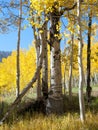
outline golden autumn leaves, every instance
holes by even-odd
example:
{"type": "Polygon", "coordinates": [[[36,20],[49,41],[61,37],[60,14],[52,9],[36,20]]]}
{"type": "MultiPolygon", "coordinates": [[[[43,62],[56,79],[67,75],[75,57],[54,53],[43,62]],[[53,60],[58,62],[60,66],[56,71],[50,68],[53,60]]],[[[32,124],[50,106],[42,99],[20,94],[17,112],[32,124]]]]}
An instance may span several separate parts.
{"type": "MultiPolygon", "coordinates": [[[[16,86],[16,51],[13,51],[11,55],[12,56],[10,56],[6,59],[4,58],[0,64],[0,88],[2,91],[3,93],[6,89],[6,91],[11,91],[17,89],[15,88],[16,86]]],[[[20,82],[20,86],[22,90],[23,88],[31,79],[33,75],[36,68],[36,55],[35,48],[31,46],[29,50],[27,52],[22,50],[20,50],[20,75],[21,73],[20,82]]]]}

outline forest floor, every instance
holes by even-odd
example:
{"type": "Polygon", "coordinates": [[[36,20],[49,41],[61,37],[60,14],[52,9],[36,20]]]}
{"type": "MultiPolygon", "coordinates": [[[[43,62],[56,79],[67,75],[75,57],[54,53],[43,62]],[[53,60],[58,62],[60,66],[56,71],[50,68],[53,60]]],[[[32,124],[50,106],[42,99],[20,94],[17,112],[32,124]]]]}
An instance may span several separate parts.
{"type": "Polygon", "coordinates": [[[92,91],[92,96],[98,97],[98,91],[92,91]]]}
{"type": "MultiPolygon", "coordinates": [[[[17,107],[22,111],[18,111],[18,115],[15,113],[11,114],[7,120],[4,124],[5,125],[0,126],[0,130],[98,130],[98,86],[94,86],[96,87],[93,87],[91,105],[88,107],[85,102],[86,114],[86,119],[84,123],[81,123],[80,119],[79,118],[79,110],[78,93],[78,89],[76,88],[73,89],[73,97],[71,102],[69,102],[69,99],[68,94],[64,96],[64,111],[65,111],[63,115],[59,116],[54,115],[46,116],[37,111],[38,112],[33,112],[29,110],[31,110],[31,107],[29,105],[34,105],[36,95],[33,95],[32,97],[31,93],[30,93],[24,97],[23,102],[17,107]],[[33,101],[32,99],[33,96],[33,101]],[[30,107],[30,109],[27,108],[29,108],[30,107]],[[27,109],[25,109],[26,107],[27,109]]],[[[9,94],[5,96],[4,97],[4,107],[5,107],[3,112],[5,112],[0,115],[0,120],[3,116],[3,115],[7,110],[9,106],[13,101],[14,99],[14,95],[9,94]]],[[[86,103],[86,99],[85,97],[85,101],[86,103]]],[[[35,111],[34,108],[33,110],[35,111]]],[[[1,109],[1,105],[0,107],[1,109]]]]}

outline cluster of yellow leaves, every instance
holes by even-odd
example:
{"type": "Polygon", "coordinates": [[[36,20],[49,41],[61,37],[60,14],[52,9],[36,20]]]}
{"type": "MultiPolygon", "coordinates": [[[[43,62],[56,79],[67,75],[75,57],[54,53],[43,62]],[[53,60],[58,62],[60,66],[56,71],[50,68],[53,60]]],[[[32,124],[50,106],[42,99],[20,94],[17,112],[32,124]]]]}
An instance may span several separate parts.
{"type": "MultiPolygon", "coordinates": [[[[5,59],[6,58],[3,58],[1,63],[0,64],[0,90],[1,88],[2,92],[7,91],[11,91],[16,89],[16,51],[13,51],[11,55],[10,57],[9,55],[9,57],[5,59]]],[[[32,47],[30,47],[29,51],[25,52],[27,51],[22,51],[21,49],[20,54],[20,86],[22,90],[23,88],[23,86],[24,88],[29,81],[30,81],[34,74],[36,67],[36,56],[35,49],[32,45],[32,47]]]]}
{"type": "MultiPolygon", "coordinates": [[[[68,46],[65,50],[65,51],[62,56],[62,74],[64,78],[64,71],[66,73],[66,77],[69,77],[69,72],[70,60],[71,56],[70,53],[70,49],[68,51],[68,48],[70,48],[70,45],[68,42],[68,46]]],[[[75,44],[73,46],[73,76],[78,76],[78,58],[77,60],[78,52],[78,47],[77,40],[74,41],[75,44]]]]}
{"type": "Polygon", "coordinates": [[[93,45],[92,43],[91,50],[91,70],[93,76],[95,74],[93,73],[98,73],[98,43],[94,43],[93,45]]]}
{"type": "Polygon", "coordinates": [[[63,5],[63,7],[67,5],[67,7],[71,5],[73,5],[71,4],[75,1],[73,0],[68,0],[70,1],[66,0],[58,0],[60,1],[56,0],[30,0],[31,6],[30,5],[31,9],[32,9],[37,11],[39,15],[43,12],[47,12],[46,13],[54,11],[53,10],[53,6],[58,9],[60,8],[58,7],[62,7],[63,5]]]}
{"type": "MultiPolygon", "coordinates": [[[[94,73],[98,73],[98,43],[95,43],[91,45],[91,74],[93,77],[94,73]]],[[[85,43],[83,50],[83,59],[84,71],[85,75],[86,74],[87,68],[86,69],[87,59],[87,46],[85,43]]]]}
{"type": "Polygon", "coordinates": [[[98,0],[84,0],[84,2],[91,4],[97,3],[98,1],[98,0]]]}
{"type": "MultiPolygon", "coordinates": [[[[30,0],[31,6],[30,4],[31,9],[32,9],[37,11],[39,15],[43,12],[47,12],[45,13],[52,12],[53,11],[53,7],[56,7],[54,8],[59,9],[59,7],[70,7],[76,2],[78,1],[74,0],[58,0],[60,1],[56,0],[30,0]]],[[[89,4],[91,4],[98,3],[98,0],[85,0],[82,2],[89,4]]]]}
{"type": "MultiPolygon", "coordinates": [[[[91,73],[92,77],[95,73],[98,73],[98,43],[95,43],[91,45],[91,73]]],[[[75,43],[73,47],[73,76],[75,77],[76,76],[77,77],[79,73],[78,72],[78,61],[77,57],[78,53],[78,47],[77,40],[75,40],[75,43]]],[[[66,72],[66,76],[68,77],[69,76],[69,72],[70,58],[70,52],[66,54],[65,52],[63,56],[62,54],[63,57],[62,58],[63,63],[62,61],[62,73],[64,77],[64,72],[66,72]],[[66,71],[65,69],[66,67],[66,71]]],[[[83,51],[83,58],[82,62],[83,60],[83,64],[84,74],[88,73],[87,72],[87,44],[84,44],[83,51]]]]}
{"type": "Polygon", "coordinates": [[[57,26],[56,24],[56,29],[58,32],[61,28],[61,22],[58,22],[57,26]]]}

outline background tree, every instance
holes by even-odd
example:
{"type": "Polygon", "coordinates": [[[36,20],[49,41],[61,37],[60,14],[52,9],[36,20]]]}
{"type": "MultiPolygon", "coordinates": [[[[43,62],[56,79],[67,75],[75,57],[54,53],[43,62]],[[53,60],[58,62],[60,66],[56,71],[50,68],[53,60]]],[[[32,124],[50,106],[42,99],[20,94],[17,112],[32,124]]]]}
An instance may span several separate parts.
{"type": "MultiPolygon", "coordinates": [[[[39,60],[40,53],[41,45],[41,40],[38,28],[36,29],[35,25],[32,25],[34,32],[35,45],[36,51],[36,60],[37,66],[38,68],[39,60]]],[[[39,72],[37,79],[37,98],[40,98],[41,96],[41,76],[39,72]]],[[[33,19],[32,17],[33,22],[38,22],[36,21],[35,20],[33,16],[32,15],[33,19]]],[[[40,18],[39,16],[38,23],[40,18]]]]}
{"type": "Polygon", "coordinates": [[[71,102],[72,98],[72,80],[73,74],[72,76],[73,68],[73,50],[74,38],[74,34],[71,34],[71,46],[70,44],[71,48],[70,46],[71,51],[69,52],[71,52],[70,61],[69,76],[69,99],[71,102]]]}
{"type": "Polygon", "coordinates": [[[18,30],[18,34],[17,47],[17,61],[16,64],[17,62],[17,67],[16,80],[16,95],[18,98],[20,91],[20,43],[21,31],[21,27],[22,13],[22,0],[20,0],[20,4],[19,13],[19,23],[18,27],[19,25],[18,30]]]}
{"type": "Polygon", "coordinates": [[[81,121],[84,121],[85,119],[85,112],[84,103],[83,88],[83,70],[82,55],[82,48],[83,46],[82,37],[81,22],[81,0],[77,0],[77,12],[78,26],[78,59],[79,73],[79,101],[80,113],[80,117],[81,121]]]}
{"type": "Polygon", "coordinates": [[[89,18],[88,25],[88,38],[87,51],[87,85],[86,92],[87,96],[86,94],[87,98],[87,102],[89,105],[91,98],[91,93],[92,89],[90,83],[91,78],[90,80],[91,76],[91,33],[92,19],[92,15],[90,11],[88,18],[89,18]]]}

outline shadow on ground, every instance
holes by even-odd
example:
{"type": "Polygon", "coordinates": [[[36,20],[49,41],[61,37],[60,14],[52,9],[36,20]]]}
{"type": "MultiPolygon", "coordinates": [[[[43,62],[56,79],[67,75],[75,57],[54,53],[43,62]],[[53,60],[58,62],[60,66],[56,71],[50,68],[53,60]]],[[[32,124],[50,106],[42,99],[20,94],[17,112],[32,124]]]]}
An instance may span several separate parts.
{"type": "MultiPolygon", "coordinates": [[[[26,101],[23,101],[21,102],[14,111],[14,112],[10,114],[10,115],[6,121],[8,122],[6,123],[13,122],[13,120],[18,120],[20,118],[24,118],[24,115],[25,117],[28,113],[30,115],[28,116],[33,116],[33,114],[37,113],[41,113],[45,115],[45,107],[44,100],[42,99],[37,100],[31,99],[25,102],[26,101]]],[[[63,96],[64,101],[63,99],[64,103],[64,113],[79,113],[79,104],[78,95],[73,95],[72,100],[73,101],[69,101],[69,97],[66,95],[63,96]]],[[[85,105],[86,111],[90,110],[91,112],[98,113],[98,97],[92,97],[91,103],[88,107],[86,104],[86,97],[85,100],[85,105]]],[[[4,104],[0,103],[0,119],[2,119],[2,118],[8,109],[9,107],[9,105],[5,102],[2,103],[4,104]],[[2,108],[3,106],[3,110],[2,108]]]]}

